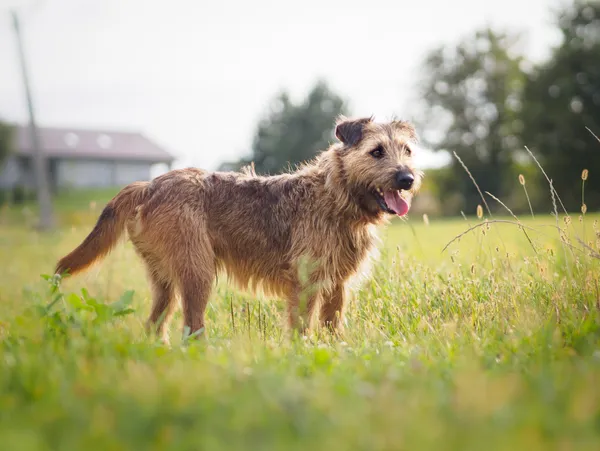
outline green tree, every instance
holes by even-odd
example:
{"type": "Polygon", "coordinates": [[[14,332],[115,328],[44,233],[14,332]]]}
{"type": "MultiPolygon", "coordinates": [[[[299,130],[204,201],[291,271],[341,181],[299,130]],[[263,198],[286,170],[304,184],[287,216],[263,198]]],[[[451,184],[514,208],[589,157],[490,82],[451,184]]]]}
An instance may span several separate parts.
{"type": "Polygon", "coordinates": [[[525,126],[523,130],[522,140],[539,158],[568,210],[578,210],[581,203],[581,174],[583,169],[589,169],[590,176],[585,185],[585,196],[588,209],[600,209],[600,144],[586,128],[600,136],[600,2],[575,2],[557,13],[557,24],[562,34],[562,42],[554,51],[549,61],[537,68],[528,79],[524,95],[523,119],[525,126]]]}
{"type": "Polygon", "coordinates": [[[0,122],[0,168],[3,166],[4,162],[8,156],[11,152],[14,144],[13,139],[13,127],[10,125],[1,121],[0,122]]]}
{"type": "Polygon", "coordinates": [[[345,102],[340,96],[333,92],[325,82],[319,81],[302,101],[296,104],[292,102],[287,92],[281,92],[272,100],[268,113],[258,124],[253,141],[251,156],[234,163],[225,163],[221,165],[221,170],[236,170],[243,166],[253,162],[257,173],[277,173],[290,167],[314,157],[317,152],[327,147],[333,139],[333,128],[336,117],[341,114],[346,114],[345,102]]]}
{"type": "MultiPolygon", "coordinates": [[[[485,28],[466,37],[456,44],[445,45],[433,50],[425,59],[422,70],[423,78],[418,87],[422,107],[415,120],[425,143],[433,149],[455,152],[468,167],[482,189],[500,197],[508,193],[511,189],[514,162],[519,150],[518,135],[522,126],[519,116],[521,94],[524,83],[524,75],[520,67],[522,59],[518,52],[519,36],[500,33],[485,28]]],[[[445,193],[444,214],[456,214],[460,208],[472,211],[481,202],[479,194],[459,162],[453,156],[450,168],[438,182],[442,185],[438,188],[445,193]]]]}

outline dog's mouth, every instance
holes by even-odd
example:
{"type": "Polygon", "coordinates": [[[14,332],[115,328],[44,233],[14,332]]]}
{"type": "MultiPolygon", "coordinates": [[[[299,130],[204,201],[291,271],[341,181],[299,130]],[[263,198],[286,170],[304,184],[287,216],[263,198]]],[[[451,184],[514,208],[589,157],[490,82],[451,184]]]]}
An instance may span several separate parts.
{"type": "Polygon", "coordinates": [[[378,188],[373,193],[374,196],[378,204],[383,211],[390,214],[395,214],[401,217],[407,214],[410,208],[410,201],[404,198],[399,190],[384,191],[378,188]]]}

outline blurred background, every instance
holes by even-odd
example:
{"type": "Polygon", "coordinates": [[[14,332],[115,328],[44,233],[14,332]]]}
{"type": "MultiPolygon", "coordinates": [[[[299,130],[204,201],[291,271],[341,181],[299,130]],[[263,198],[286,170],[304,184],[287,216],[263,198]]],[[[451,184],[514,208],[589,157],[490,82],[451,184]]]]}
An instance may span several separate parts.
{"type": "Polygon", "coordinates": [[[21,205],[40,206],[40,227],[53,227],[55,206],[91,192],[112,194],[131,181],[148,179],[175,167],[195,166],[213,170],[233,170],[253,161],[257,172],[275,174],[313,156],[333,141],[333,120],[340,114],[388,119],[394,116],[415,122],[422,141],[417,163],[428,175],[412,212],[432,216],[473,215],[481,198],[456,156],[462,160],[482,189],[496,195],[516,213],[551,212],[552,202],[548,185],[531,154],[538,158],[569,211],[600,210],[600,78],[600,1],[549,0],[424,0],[416,2],[335,0],[294,3],[260,0],[225,2],[201,2],[190,0],[0,0],[0,200],[5,210],[21,205]],[[582,201],[582,170],[590,170],[582,201]]]}

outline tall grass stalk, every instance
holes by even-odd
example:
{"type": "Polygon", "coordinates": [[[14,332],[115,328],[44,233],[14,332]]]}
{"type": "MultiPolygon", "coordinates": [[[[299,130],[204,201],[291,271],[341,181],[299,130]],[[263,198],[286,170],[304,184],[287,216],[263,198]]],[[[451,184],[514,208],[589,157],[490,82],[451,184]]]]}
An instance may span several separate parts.
{"type": "Polygon", "coordinates": [[[526,182],[525,178],[521,173],[519,176],[519,181],[520,183],[523,187],[528,204],[532,218],[533,219],[535,219],[535,217],[530,199],[526,186],[526,182]]]}
{"type": "MultiPolygon", "coordinates": [[[[489,206],[478,184],[475,179],[466,165],[454,150],[453,152],[454,156],[459,162],[470,178],[472,182],[476,188],[490,216],[490,218],[493,218],[493,215],[489,206]]],[[[502,244],[505,254],[507,253],[507,249],[503,239],[499,231],[496,228],[496,232],[502,244]]],[[[511,270],[511,264],[509,259],[503,260],[501,261],[506,261],[509,270],[511,270]]]]}

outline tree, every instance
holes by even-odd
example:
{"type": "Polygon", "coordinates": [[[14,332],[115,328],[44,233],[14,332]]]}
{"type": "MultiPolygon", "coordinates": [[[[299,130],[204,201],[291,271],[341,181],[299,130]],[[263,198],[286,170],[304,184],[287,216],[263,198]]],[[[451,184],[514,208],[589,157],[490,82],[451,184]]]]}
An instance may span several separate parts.
{"type": "Polygon", "coordinates": [[[14,144],[13,137],[13,127],[6,123],[0,121],[0,167],[1,169],[6,159],[11,152],[14,144]]]}
{"type": "MultiPolygon", "coordinates": [[[[467,166],[481,188],[501,197],[510,191],[510,178],[514,161],[519,148],[518,133],[522,124],[519,117],[520,98],[524,83],[524,75],[520,67],[522,59],[517,52],[519,36],[500,33],[485,29],[466,37],[456,45],[442,46],[432,51],[425,59],[422,72],[425,76],[418,88],[423,107],[415,120],[425,143],[432,148],[456,153],[467,166]]],[[[468,208],[472,210],[481,202],[478,192],[457,160],[453,158],[450,167],[451,177],[443,177],[441,189],[450,202],[445,202],[446,214],[456,214],[458,210],[468,208]]]]}
{"type": "Polygon", "coordinates": [[[317,152],[326,148],[333,139],[333,127],[336,117],[341,114],[346,114],[345,103],[342,98],[333,92],[324,81],[319,81],[299,104],[295,104],[291,101],[288,93],[284,91],[278,94],[271,103],[268,114],[258,124],[253,141],[251,157],[235,163],[225,163],[221,166],[220,170],[235,170],[253,161],[256,173],[276,173],[314,157],[317,152]]]}
{"type": "Polygon", "coordinates": [[[557,24],[562,34],[562,42],[554,51],[549,61],[537,68],[528,79],[524,94],[524,125],[522,140],[539,158],[555,188],[569,210],[578,210],[581,203],[581,174],[583,169],[589,169],[590,174],[585,186],[585,195],[587,208],[600,209],[600,144],[586,128],[600,136],[600,2],[575,2],[557,13],[557,24]]]}

